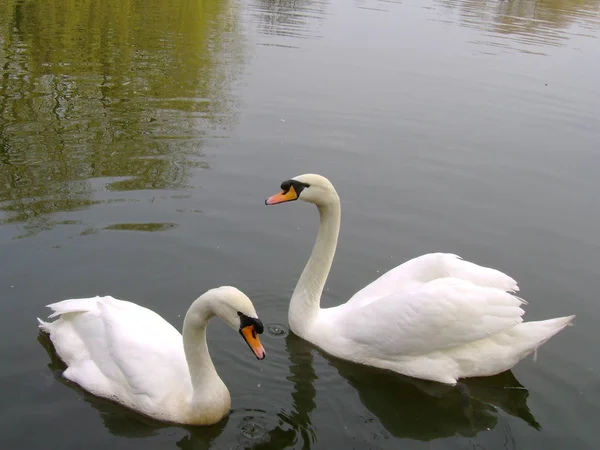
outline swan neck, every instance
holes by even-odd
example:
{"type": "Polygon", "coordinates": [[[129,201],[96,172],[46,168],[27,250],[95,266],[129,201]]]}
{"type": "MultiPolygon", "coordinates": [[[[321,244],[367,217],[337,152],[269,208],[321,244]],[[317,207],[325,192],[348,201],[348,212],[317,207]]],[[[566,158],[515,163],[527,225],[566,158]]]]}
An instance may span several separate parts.
{"type": "Polygon", "coordinates": [[[335,200],[324,205],[318,205],[320,224],[318,234],[309,259],[297,284],[292,297],[288,318],[292,331],[302,336],[301,328],[308,325],[318,315],[320,308],[320,300],[332,263],[335,254],[339,232],[341,216],[341,209],[339,199],[336,193],[335,200]]]}
{"type": "Polygon", "coordinates": [[[185,354],[189,369],[191,380],[194,398],[201,395],[212,386],[222,382],[216,371],[209,352],[206,339],[206,333],[208,322],[214,315],[209,303],[199,297],[192,305],[185,316],[182,335],[185,354]]]}

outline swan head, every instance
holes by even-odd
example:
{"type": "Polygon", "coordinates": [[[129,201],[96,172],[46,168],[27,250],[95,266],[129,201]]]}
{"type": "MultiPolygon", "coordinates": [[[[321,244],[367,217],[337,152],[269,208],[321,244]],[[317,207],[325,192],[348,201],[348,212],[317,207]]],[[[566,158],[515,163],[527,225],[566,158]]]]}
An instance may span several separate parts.
{"type": "Polygon", "coordinates": [[[252,302],[245,294],[236,288],[231,286],[223,286],[211,290],[206,293],[210,297],[210,301],[213,313],[223,320],[227,324],[232,328],[237,330],[253,352],[257,359],[261,360],[265,358],[266,354],[258,336],[263,333],[264,329],[263,325],[256,312],[252,302]]]}
{"type": "Polygon", "coordinates": [[[265,200],[265,205],[273,205],[297,200],[301,200],[321,206],[325,206],[339,201],[337,193],[331,182],[326,178],[317,174],[304,174],[285,181],[281,183],[281,192],[272,196],[265,200]]]}

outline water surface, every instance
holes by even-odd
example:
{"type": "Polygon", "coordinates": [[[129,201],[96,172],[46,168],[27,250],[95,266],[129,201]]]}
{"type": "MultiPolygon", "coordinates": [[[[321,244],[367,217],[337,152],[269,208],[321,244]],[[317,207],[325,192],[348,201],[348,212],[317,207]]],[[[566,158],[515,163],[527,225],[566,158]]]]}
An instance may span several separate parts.
{"type": "Polygon", "coordinates": [[[0,7],[0,315],[2,449],[296,448],[415,449],[595,448],[600,414],[600,367],[593,349],[599,345],[597,294],[600,290],[600,218],[598,210],[600,147],[600,3],[596,0],[527,1],[435,0],[319,0],[105,1],[4,1],[0,7]],[[429,251],[447,251],[508,273],[519,281],[529,321],[577,313],[576,323],[541,348],[538,361],[524,360],[510,372],[449,387],[404,377],[331,358],[287,331],[287,304],[318,230],[317,212],[311,205],[295,204],[266,208],[263,202],[286,179],[303,172],[318,172],[332,179],[342,199],[343,217],[338,251],[322,303],[335,306],[394,265],[429,251]],[[197,429],[160,424],[88,394],[60,377],[63,366],[36,328],[35,317],[46,315],[45,304],[63,299],[108,294],[151,307],[180,329],[187,306],[206,289],[225,284],[233,284],[251,296],[268,330],[263,339],[268,359],[255,361],[238,335],[216,321],[210,326],[209,343],[215,365],[232,393],[232,413],[217,426],[197,429]]]}

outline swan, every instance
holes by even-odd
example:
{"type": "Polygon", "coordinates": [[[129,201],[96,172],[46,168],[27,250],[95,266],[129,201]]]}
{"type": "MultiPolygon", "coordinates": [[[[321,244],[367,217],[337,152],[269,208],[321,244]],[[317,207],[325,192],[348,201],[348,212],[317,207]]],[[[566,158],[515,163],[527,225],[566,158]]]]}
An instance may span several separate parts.
{"type": "Polygon", "coordinates": [[[210,318],[217,316],[240,333],[258,359],[265,359],[265,352],[257,335],[263,333],[263,327],[249,298],[235,287],[223,286],[208,291],[194,301],[185,315],[183,326],[183,336],[157,313],[131,302],[116,299],[110,296],[67,300],[48,305],[53,312],[48,318],[60,317],[52,322],[44,322],[38,318],[39,328],[48,334],[59,356],[68,366],[62,375],[96,396],[107,398],[157,420],[190,425],[209,425],[217,423],[229,412],[231,401],[229,391],[217,373],[209,354],[206,339],[206,329],[210,318]]]}
{"type": "Polygon", "coordinates": [[[522,322],[524,300],[514,295],[518,288],[516,281],[500,271],[471,263],[454,254],[436,253],[422,255],[393,268],[355,294],[344,304],[329,308],[320,308],[320,300],[336,249],[341,217],[340,199],[329,179],[316,174],[304,174],[283,182],[279,193],[264,200],[268,206],[298,200],[316,204],[320,217],[320,227],[311,255],[295,287],[289,307],[288,320],[291,331],[335,357],[400,373],[412,377],[454,385],[459,378],[490,376],[508,370],[575,319],[575,315],[534,322],[522,322]]]}

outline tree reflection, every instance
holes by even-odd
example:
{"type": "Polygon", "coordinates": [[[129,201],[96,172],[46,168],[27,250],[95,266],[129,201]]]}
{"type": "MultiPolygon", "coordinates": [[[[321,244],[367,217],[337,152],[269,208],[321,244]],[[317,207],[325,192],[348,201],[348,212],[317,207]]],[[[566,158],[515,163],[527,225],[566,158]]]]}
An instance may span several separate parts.
{"type": "Polygon", "coordinates": [[[54,225],[52,214],[86,208],[95,203],[90,178],[108,178],[106,188],[112,191],[180,188],[185,186],[192,170],[209,167],[202,154],[203,144],[220,128],[229,126],[233,117],[231,84],[242,57],[237,25],[237,12],[228,0],[186,2],[182,0],[119,1],[111,0],[105,2],[62,0],[27,2],[8,0],[0,5],[0,207],[5,212],[3,223],[24,223],[31,235],[54,225]]]}
{"type": "Polygon", "coordinates": [[[600,7],[600,0],[444,0],[440,0],[446,7],[460,9],[461,23],[466,26],[492,31],[501,35],[511,36],[520,43],[539,46],[560,45],[564,40],[568,39],[567,28],[576,23],[583,27],[598,28],[598,11],[600,7]]]}
{"type": "Polygon", "coordinates": [[[259,29],[261,33],[268,35],[275,35],[299,38],[316,37],[316,33],[310,29],[311,21],[319,21],[323,19],[328,2],[321,0],[253,0],[252,4],[252,8],[256,10],[260,19],[260,24],[259,29]]]}

